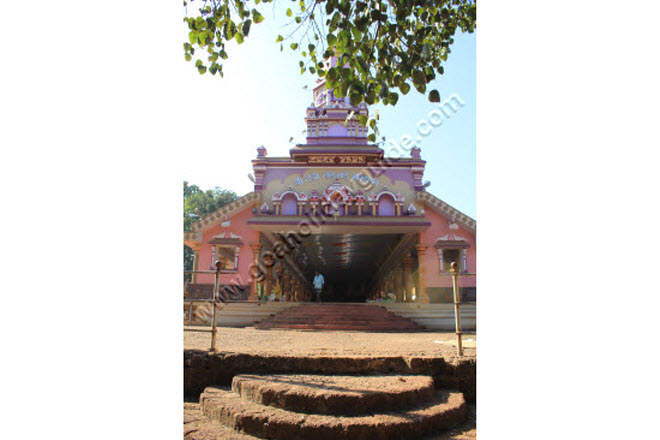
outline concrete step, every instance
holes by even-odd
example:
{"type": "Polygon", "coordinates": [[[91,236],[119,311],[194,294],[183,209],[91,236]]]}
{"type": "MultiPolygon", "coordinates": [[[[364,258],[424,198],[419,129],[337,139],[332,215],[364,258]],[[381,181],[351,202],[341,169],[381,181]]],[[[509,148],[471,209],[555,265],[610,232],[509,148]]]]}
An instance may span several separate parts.
{"type": "Polygon", "coordinates": [[[313,414],[356,415],[370,414],[401,408],[408,408],[420,405],[432,398],[435,391],[433,378],[429,376],[391,375],[357,376],[335,376],[292,374],[282,374],[280,375],[243,375],[235,376],[232,383],[232,391],[246,400],[263,405],[271,406],[290,411],[313,414]]]}
{"type": "Polygon", "coordinates": [[[341,416],[300,413],[263,405],[244,399],[239,395],[227,389],[208,387],[200,397],[200,407],[205,416],[237,431],[257,437],[281,440],[301,439],[326,440],[369,440],[373,439],[386,440],[419,438],[429,433],[454,427],[466,419],[467,407],[461,392],[436,391],[431,399],[422,404],[411,409],[405,409],[359,416],[341,416]]]}
{"type": "Polygon", "coordinates": [[[255,328],[262,329],[287,329],[310,330],[355,330],[362,331],[413,330],[424,328],[410,320],[398,316],[379,306],[366,304],[349,304],[345,305],[329,304],[303,304],[296,307],[288,309],[255,324],[255,328]]]}
{"type": "Polygon", "coordinates": [[[348,325],[344,326],[338,325],[315,325],[311,324],[307,325],[300,325],[289,324],[285,325],[276,325],[265,327],[254,327],[261,330],[307,330],[330,331],[352,331],[375,332],[409,332],[420,331],[420,328],[416,327],[412,327],[406,328],[402,327],[398,328],[390,325],[386,326],[362,326],[348,325]]]}
{"type": "Polygon", "coordinates": [[[404,321],[380,320],[343,320],[321,319],[288,319],[276,320],[278,319],[269,321],[268,325],[308,325],[312,324],[321,325],[356,325],[363,326],[376,325],[385,326],[390,325],[396,327],[401,326],[405,326],[413,328],[419,328],[415,324],[404,321]]]}

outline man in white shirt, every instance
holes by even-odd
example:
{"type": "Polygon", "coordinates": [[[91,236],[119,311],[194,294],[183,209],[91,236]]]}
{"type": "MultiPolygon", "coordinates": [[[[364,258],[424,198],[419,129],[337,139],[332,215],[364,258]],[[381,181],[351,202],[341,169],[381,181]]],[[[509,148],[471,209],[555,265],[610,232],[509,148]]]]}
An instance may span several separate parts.
{"type": "Polygon", "coordinates": [[[316,301],[320,303],[320,296],[321,292],[324,282],[324,277],[318,272],[316,272],[316,276],[314,277],[313,282],[314,289],[316,293],[316,301]]]}

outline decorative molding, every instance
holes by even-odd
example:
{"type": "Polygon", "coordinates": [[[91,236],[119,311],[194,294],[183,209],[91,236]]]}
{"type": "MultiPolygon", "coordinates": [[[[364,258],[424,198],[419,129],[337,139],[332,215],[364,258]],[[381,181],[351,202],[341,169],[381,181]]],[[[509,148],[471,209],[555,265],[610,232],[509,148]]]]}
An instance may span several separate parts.
{"type": "Polygon", "coordinates": [[[307,200],[307,196],[304,192],[298,193],[293,190],[290,187],[289,189],[282,193],[281,194],[277,192],[273,195],[272,200],[275,201],[280,201],[288,194],[293,194],[298,202],[303,201],[303,202],[307,200]]]}
{"type": "Polygon", "coordinates": [[[347,164],[366,164],[366,156],[346,155],[309,155],[307,159],[308,164],[336,164],[340,165],[347,164]]]}
{"type": "Polygon", "coordinates": [[[438,238],[437,239],[436,241],[440,240],[443,241],[466,241],[466,239],[455,234],[447,234],[443,236],[438,238]]]}
{"type": "Polygon", "coordinates": [[[212,238],[214,239],[239,239],[243,238],[229,231],[226,232],[222,233],[217,235],[212,238]]]}
{"type": "Polygon", "coordinates": [[[221,221],[225,221],[229,218],[247,207],[254,205],[256,202],[260,201],[262,196],[260,192],[250,192],[217,210],[194,223],[191,227],[191,232],[197,232],[215,224],[221,221]]]}
{"type": "Polygon", "coordinates": [[[460,236],[453,234],[447,234],[443,236],[438,238],[437,238],[434,246],[437,248],[466,248],[470,246],[466,239],[460,236]]]}
{"type": "Polygon", "coordinates": [[[461,224],[466,229],[471,232],[476,232],[476,221],[452,207],[440,199],[425,191],[421,191],[416,193],[416,199],[423,202],[435,211],[440,214],[451,219],[453,217],[457,223],[461,224]]]}

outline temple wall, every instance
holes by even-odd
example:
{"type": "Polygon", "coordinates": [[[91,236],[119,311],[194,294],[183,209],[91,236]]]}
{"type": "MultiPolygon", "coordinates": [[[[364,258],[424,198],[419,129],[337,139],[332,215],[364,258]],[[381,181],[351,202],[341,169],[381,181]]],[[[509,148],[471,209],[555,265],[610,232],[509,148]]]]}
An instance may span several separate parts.
{"type": "MultiPolygon", "coordinates": [[[[420,234],[420,240],[421,244],[429,246],[424,255],[424,261],[426,265],[425,279],[427,287],[452,287],[451,277],[441,274],[440,267],[440,263],[437,251],[434,246],[437,239],[448,234],[453,234],[464,238],[470,245],[467,251],[467,267],[469,273],[476,273],[476,242],[474,234],[468,231],[460,225],[458,230],[449,230],[450,219],[425,206],[425,216],[432,224],[428,229],[420,234]]],[[[460,286],[468,286],[472,287],[476,286],[476,277],[466,277],[460,279],[460,286]]]]}
{"type": "MultiPolygon", "coordinates": [[[[253,254],[249,244],[259,242],[259,233],[247,225],[247,220],[253,216],[251,206],[247,208],[230,218],[231,223],[229,227],[224,227],[219,223],[204,232],[200,252],[198,270],[215,270],[212,259],[212,245],[208,244],[216,235],[227,232],[240,236],[240,239],[243,244],[240,248],[238,262],[238,273],[229,273],[221,274],[220,279],[220,284],[237,285],[246,285],[250,283],[249,272],[249,268],[253,261],[253,254]]],[[[214,275],[210,274],[198,274],[197,283],[214,283],[214,275]]]]}
{"type": "Polygon", "coordinates": [[[380,193],[385,187],[394,194],[401,194],[404,198],[405,208],[414,201],[413,178],[410,168],[387,168],[380,172],[373,172],[367,167],[333,166],[331,167],[276,167],[267,169],[264,179],[263,201],[272,209],[272,196],[276,193],[283,193],[290,188],[297,193],[304,192],[309,198],[311,190],[317,190],[320,194],[337,179],[340,183],[355,192],[362,190],[365,197],[380,193]]]}

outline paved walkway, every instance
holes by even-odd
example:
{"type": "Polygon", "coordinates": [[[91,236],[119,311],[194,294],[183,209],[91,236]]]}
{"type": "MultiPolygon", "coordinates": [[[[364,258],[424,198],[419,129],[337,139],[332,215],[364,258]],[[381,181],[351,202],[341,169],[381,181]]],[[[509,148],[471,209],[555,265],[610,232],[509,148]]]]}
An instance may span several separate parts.
{"type": "MultiPolygon", "coordinates": [[[[439,332],[397,333],[334,331],[259,330],[252,328],[218,328],[217,345],[218,350],[225,352],[260,354],[274,354],[292,356],[322,356],[424,356],[433,357],[440,356],[446,359],[456,357],[456,338],[455,333],[439,332]]],[[[210,333],[184,332],[184,349],[209,350],[211,338],[210,333]]],[[[463,334],[464,357],[476,357],[476,334],[463,334]]]]}

